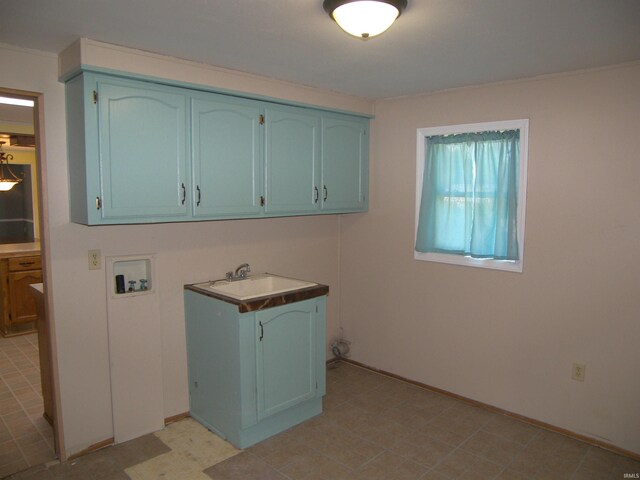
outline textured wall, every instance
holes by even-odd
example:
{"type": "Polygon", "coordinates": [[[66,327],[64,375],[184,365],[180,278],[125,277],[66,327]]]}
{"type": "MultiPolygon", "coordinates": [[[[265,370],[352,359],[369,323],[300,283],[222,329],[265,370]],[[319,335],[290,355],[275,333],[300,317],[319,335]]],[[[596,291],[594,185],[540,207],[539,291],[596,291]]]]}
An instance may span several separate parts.
{"type": "MultiPolygon", "coordinates": [[[[254,272],[267,271],[328,284],[330,288],[327,317],[328,340],[337,334],[339,326],[339,215],[152,225],[90,227],[69,223],[68,187],[65,132],[64,85],[58,82],[57,56],[0,45],[0,58],[5,74],[0,82],[0,86],[44,93],[45,135],[51,263],[50,291],[53,297],[65,441],[68,455],[113,436],[106,309],[106,282],[104,269],[89,271],[87,267],[87,250],[100,249],[103,256],[154,253],[157,258],[157,286],[159,290],[163,349],[163,404],[166,418],[188,410],[187,372],[182,285],[223,277],[225,272],[244,262],[249,262],[254,272]]],[[[156,75],[180,73],[184,82],[191,73],[194,82],[214,84],[220,75],[227,83],[233,81],[235,74],[189,63],[100,44],[91,45],[99,45],[101,53],[91,56],[93,63],[156,75]]],[[[362,100],[243,74],[236,74],[236,88],[284,98],[288,95],[296,101],[337,106],[342,98],[345,105],[371,110],[372,104],[362,100]]]]}
{"type": "Polygon", "coordinates": [[[352,344],[354,360],[502,408],[640,453],[640,385],[636,368],[640,363],[640,253],[637,242],[640,237],[640,159],[637,137],[640,127],[640,65],[634,64],[604,70],[449,91],[437,94],[377,102],[372,138],[370,212],[364,216],[344,218],[341,233],[341,323],[352,344]],[[530,118],[530,138],[524,268],[523,274],[494,271],[413,260],[417,128],[520,118],[530,118]],[[578,383],[569,378],[573,361],[586,364],[586,382],[578,383]]]}

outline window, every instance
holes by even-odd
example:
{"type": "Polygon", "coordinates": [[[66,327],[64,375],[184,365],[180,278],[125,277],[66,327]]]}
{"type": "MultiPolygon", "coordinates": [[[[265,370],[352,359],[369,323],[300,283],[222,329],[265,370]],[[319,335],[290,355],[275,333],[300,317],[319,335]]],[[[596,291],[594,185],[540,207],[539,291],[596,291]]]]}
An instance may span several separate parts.
{"type": "Polygon", "coordinates": [[[417,154],[415,246],[414,259],[520,272],[523,264],[528,132],[528,120],[520,120],[417,129],[417,154]]]}

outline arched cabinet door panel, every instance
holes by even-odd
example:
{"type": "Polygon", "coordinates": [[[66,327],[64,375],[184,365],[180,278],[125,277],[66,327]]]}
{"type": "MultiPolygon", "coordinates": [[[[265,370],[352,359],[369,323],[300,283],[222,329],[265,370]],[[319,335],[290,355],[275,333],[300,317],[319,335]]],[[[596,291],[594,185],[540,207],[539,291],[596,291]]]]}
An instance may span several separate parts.
{"type": "Polygon", "coordinates": [[[208,94],[192,98],[192,132],[193,182],[192,199],[194,216],[254,216],[261,213],[262,178],[261,117],[262,108],[260,103],[226,96],[208,94]]]}
{"type": "Polygon", "coordinates": [[[179,216],[187,214],[187,118],[187,96],[180,91],[169,87],[145,86],[121,80],[113,82],[99,80],[97,87],[98,127],[99,131],[99,159],[101,187],[101,209],[103,219],[115,218],[179,216]]]}
{"type": "Polygon", "coordinates": [[[316,322],[316,301],[306,301],[282,307],[256,312],[256,359],[258,418],[260,420],[316,396],[316,344],[315,340],[316,322]]]}

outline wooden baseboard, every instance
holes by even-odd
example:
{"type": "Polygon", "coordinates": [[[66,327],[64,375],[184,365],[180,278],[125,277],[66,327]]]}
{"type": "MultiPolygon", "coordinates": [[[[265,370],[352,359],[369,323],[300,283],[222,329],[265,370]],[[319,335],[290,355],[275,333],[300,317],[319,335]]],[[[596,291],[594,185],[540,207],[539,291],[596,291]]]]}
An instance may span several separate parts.
{"type": "Polygon", "coordinates": [[[165,426],[166,426],[181,420],[189,416],[189,412],[185,412],[178,414],[164,419],[165,426]]]}
{"type": "Polygon", "coordinates": [[[398,380],[405,382],[424,389],[450,397],[495,413],[501,414],[540,428],[572,438],[636,460],[640,462],[640,453],[635,453],[591,437],[576,433],[569,430],[512,412],[475,400],[435,387],[375,368],[354,360],[342,358],[343,359],[333,359],[332,362],[341,361],[398,380]]]}

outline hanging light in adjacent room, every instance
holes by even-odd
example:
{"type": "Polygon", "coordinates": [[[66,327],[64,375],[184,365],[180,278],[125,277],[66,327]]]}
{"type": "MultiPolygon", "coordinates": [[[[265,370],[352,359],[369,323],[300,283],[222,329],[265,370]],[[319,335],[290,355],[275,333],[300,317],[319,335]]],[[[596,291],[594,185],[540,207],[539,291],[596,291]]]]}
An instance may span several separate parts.
{"type": "Polygon", "coordinates": [[[340,27],[348,33],[359,38],[366,39],[380,34],[387,30],[400,15],[407,5],[407,0],[324,0],[323,7],[328,14],[333,18],[340,27]]]}
{"type": "Polygon", "coordinates": [[[11,190],[14,186],[22,181],[22,179],[16,176],[13,172],[9,166],[9,160],[13,160],[13,156],[2,151],[2,147],[6,142],[0,142],[0,192],[5,191],[11,190]],[[9,177],[5,177],[5,170],[9,172],[9,177]]]}

